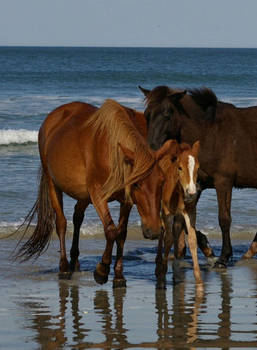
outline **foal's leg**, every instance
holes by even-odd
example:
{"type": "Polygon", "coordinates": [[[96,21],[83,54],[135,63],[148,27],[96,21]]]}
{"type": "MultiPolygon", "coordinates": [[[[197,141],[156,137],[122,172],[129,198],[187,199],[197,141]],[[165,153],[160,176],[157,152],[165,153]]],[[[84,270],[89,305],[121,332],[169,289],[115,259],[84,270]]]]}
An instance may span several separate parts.
{"type": "Polygon", "coordinates": [[[113,282],[113,286],[114,288],[121,287],[125,287],[126,285],[126,281],[123,275],[123,251],[125,242],[127,235],[127,228],[129,216],[132,207],[133,206],[127,203],[121,203],[120,208],[120,213],[118,229],[118,236],[116,240],[117,250],[116,259],[114,268],[115,276],[113,282]]]}
{"type": "Polygon", "coordinates": [[[231,213],[231,207],[232,187],[230,183],[227,179],[222,178],[215,181],[215,186],[217,194],[219,214],[219,224],[222,231],[222,250],[220,256],[215,264],[216,267],[226,268],[227,263],[229,259],[232,255],[232,249],[230,237],[231,213]]]}
{"type": "Polygon", "coordinates": [[[155,274],[157,279],[157,288],[160,289],[164,289],[165,287],[166,281],[166,277],[168,266],[168,258],[170,251],[171,248],[173,244],[173,234],[171,229],[173,216],[170,214],[166,215],[163,210],[162,213],[162,218],[164,226],[164,230],[162,230],[159,240],[158,245],[157,255],[155,260],[156,264],[155,274]],[[164,253],[162,252],[163,246],[164,244],[164,253]]]}
{"type": "Polygon", "coordinates": [[[241,257],[244,259],[248,259],[252,258],[256,253],[257,255],[257,232],[252,242],[250,247],[246,253],[241,257]]]}
{"type": "Polygon", "coordinates": [[[196,282],[196,284],[202,284],[202,282],[200,270],[198,261],[197,248],[197,242],[195,230],[191,225],[189,216],[188,215],[185,211],[183,214],[185,221],[188,233],[188,243],[192,258],[193,262],[194,274],[196,282]]]}
{"type": "MultiPolygon", "coordinates": [[[[158,241],[157,253],[155,261],[156,264],[155,273],[157,280],[157,287],[158,289],[162,289],[165,288],[165,278],[166,270],[164,273],[162,263],[163,261],[162,256],[162,252],[163,246],[164,234],[166,237],[167,231],[166,233],[165,222],[164,225],[164,229],[162,230],[160,235],[158,241]]],[[[164,220],[164,214],[163,216],[163,222],[164,220]]]]}
{"type": "Polygon", "coordinates": [[[184,232],[185,226],[185,221],[183,216],[184,215],[178,214],[174,216],[172,231],[172,233],[174,241],[174,251],[173,270],[173,281],[174,283],[178,283],[182,281],[181,275],[181,271],[179,261],[180,256],[179,255],[179,241],[180,235],[184,232]]]}
{"type": "Polygon", "coordinates": [[[118,236],[118,231],[111,217],[107,201],[103,201],[96,195],[91,194],[91,199],[94,206],[103,224],[106,240],[106,246],[102,258],[101,262],[97,264],[94,274],[95,281],[100,284],[104,284],[108,281],[108,277],[110,270],[110,266],[112,259],[112,252],[114,243],[118,236]]]}
{"type": "Polygon", "coordinates": [[[51,200],[52,205],[56,215],[56,231],[59,238],[60,246],[60,252],[59,273],[60,271],[59,276],[64,278],[69,277],[69,265],[66,254],[65,239],[67,223],[67,221],[64,215],[63,210],[63,196],[61,191],[57,189],[53,182],[51,178],[48,179],[49,187],[49,193],[51,200]]]}
{"type": "MultiPolygon", "coordinates": [[[[208,262],[212,265],[215,263],[216,259],[215,260],[215,255],[212,248],[211,248],[207,238],[201,231],[196,231],[197,242],[198,246],[201,250],[207,259],[208,262]]],[[[195,228],[196,224],[196,207],[202,191],[199,191],[197,197],[194,201],[189,203],[185,203],[186,210],[190,218],[191,225],[195,228]]]]}
{"type": "Polygon", "coordinates": [[[74,231],[73,235],[72,246],[70,252],[70,259],[71,257],[70,263],[70,267],[71,271],[79,271],[80,267],[79,260],[78,262],[79,252],[79,240],[80,228],[82,224],[84,217],[84,213],[86,209],[89,204],[89,201],[78,201],[75,206],[74,210],[73,219],[74,231]]]}

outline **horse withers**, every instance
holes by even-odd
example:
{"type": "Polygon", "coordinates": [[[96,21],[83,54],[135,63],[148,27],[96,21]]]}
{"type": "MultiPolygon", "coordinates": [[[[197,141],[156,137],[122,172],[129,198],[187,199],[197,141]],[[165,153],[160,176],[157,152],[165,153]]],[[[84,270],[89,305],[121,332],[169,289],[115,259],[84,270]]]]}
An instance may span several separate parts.
{"type": "MultiPolygon", "coordinates": [[[[187,91],[172,89],[166,86],[158,86],[151,90],[141,89],[145,96],[146,105],[145,114],[148,121],[148,141],[153,149],[158,149],[167,139],[175,139],[179,142],[185,142],[191,145],[198,139],[201,145],[199,156],[200,165],[199,176],[200,191],[197,200],[188,209],[194,223],[196,215],[196,205],[202,191],[208,188],[215,188],[217,194],[219,223],[222,233],[222,247],[221,254],[215,265],[219,267],[226,267],[228,261],[232,254],[232,249],[230,236],[232,188],[257,188],[257,174],[256,170],[257,158],[257,107],[238,108],[231,104],[220,102],[212,90],[206,88],[187,91]]],[[[251,256],[256,249],[253,241],[251,252],[246,256],[251,256]]],[[[181,220],[177,219],[178,225],[181,220]]]]}
{"type": "Polygon", "coordinates": [[[79,231],[87,205],[93,204],[102,222],[106,239],[106,245],[101,261],[97,266],[94,274],[95,280],[99,283],[107,283],[111,260],[114,241],[117,245],[117,254],[114,269],[114,285],[125,285],[122,261],[124,243],[126,238],[126,232],[128,214],[134,202],[141,217],[143,234],[147,238],[155,239],[160,235],[162,228],[160,216],[161,195],[164,177],[158,162],[168,153],[171,158],[174,152],[172,142],[168,141],[159,151],[153,152],[148,145],[145,139],[138,131],[132,122],[125,108],[113,100],[107,100],[99,109],[95,107],[84,103],[76,102],[64,105],[56,109],[47,116],[40,129],[38,142],[41,161],[41,176],[37,200],[27,219],[29,225],[36,214],[37,222],[33,234],[20,248],[16,256],[26,260],[32,257],[38,257],[48,246],[55,224],[60,243],[60,258],[59,269],[61,277],[70,276],[72,271],[79,269],[78,255],[79,231]],[[73,217],[74,227],[74,233],[70,255],[72,260],[68,263],[65,244],[66,220],[63,210],[63,192],[77,201],[73,217]],[[118,228],[114,225],[107,203],[112,200],[118,200],[121,204],[121,215],[118,228]]]}

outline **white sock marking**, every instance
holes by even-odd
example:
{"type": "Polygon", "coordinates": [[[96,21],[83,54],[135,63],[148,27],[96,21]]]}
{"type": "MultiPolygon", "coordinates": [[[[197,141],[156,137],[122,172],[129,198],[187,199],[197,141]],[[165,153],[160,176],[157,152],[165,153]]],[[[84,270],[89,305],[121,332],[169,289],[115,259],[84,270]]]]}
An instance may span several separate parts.
{"type": "Polygon", "coordinates": [[[188,188],[189,195],[190,194],[195,194],[196,192],[196,186],[193,180],[193,176],[195,164],[195,160],[193,156],[189,155],[188,160],[188,166],[190,178],[190,182],[188,188]]]}

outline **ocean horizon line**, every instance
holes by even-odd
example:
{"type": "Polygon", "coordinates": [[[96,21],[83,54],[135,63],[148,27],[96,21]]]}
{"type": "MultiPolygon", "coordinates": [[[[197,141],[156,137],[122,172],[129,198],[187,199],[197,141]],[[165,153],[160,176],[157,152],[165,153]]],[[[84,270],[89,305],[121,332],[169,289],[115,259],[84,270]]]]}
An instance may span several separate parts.
{"type": "Polygon", "coordinates": [[[97,48],[102,49],[102,48],[106,49],[110,48],[111,49],[187,49],[220,50],[218,49],[223,50],[223,49],[230,50],[256,50],[257,46],[255,47],[247,47],[249,46],[238,47],[230,46],[232,47],[222,46],[135,46],[133,45],[129,46],[107,45],[53,45],[45,44],[47,45],[41,44],[17,44],[19,45],[14,44],[2,45],[0,43],[0,48],[97,48]]]}

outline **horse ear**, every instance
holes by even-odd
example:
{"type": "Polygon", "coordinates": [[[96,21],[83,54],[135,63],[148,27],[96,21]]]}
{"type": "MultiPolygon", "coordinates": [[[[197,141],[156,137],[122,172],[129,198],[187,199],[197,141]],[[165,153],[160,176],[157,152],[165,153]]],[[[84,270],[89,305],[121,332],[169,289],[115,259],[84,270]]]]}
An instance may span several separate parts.
{"type": "Polygon", "coordinates": [[[197,141],[193,144],[192,149],[194,155],[198,155],[199,153],[200,148],[200,144],[199,140],[197,141]]]}
{"type": "Polygon", "coordinates": [[[125,162],[130,163],[128,164],[134,165],[135,155],[135,153],[126,147],[122,145],[119,142],[118,144],[122,151],[124,155],[124,158],[125,162]]]}
{"type": "Polygon", "coordinates": [[[182,144],[181,142],[179,146],[181,151],[184,151],[192,149],[191,148],[189,144],[184,142],[182,144]]]}
{"type": "Polygon", "coordinates": [[[151,91],[152,90],[148,90],[143,88],[139,85],[138,87],[145,96],[146,98],[148,96],[151,91]]]}
{"type": "Polygon", "coordinates": [[[168,96],[173,100],[171,101],[178,101],[186,95],[187,91],[188,90],[186,90],[179,92],[172,93],[168,96]]]}
{"type": "Polygon", "coordinates": [[[179,146],[176,140],[169,140],[164,143],[164,144],[160,149],[156,151],[156,159],[158,160],[162,158],[162,157],[166,155],[170,155],[172,161],[175,161],[178,153],[179,151],[179,146]]]}

